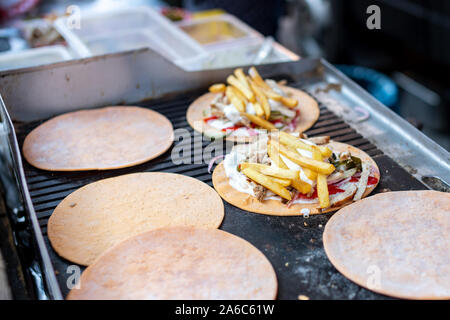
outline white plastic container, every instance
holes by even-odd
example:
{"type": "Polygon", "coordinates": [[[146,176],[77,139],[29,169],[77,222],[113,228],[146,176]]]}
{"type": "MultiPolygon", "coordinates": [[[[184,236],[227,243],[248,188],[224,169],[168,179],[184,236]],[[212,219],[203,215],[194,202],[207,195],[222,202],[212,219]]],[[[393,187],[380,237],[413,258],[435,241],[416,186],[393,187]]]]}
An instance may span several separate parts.
{"type": "Polygon", "coordinates": [[[68,51],[64,46],[57,45],[53,46],[49,46],[40,48],[36,48],[20,51],[1,53],[0,56],[0,71],[16,69],[28,67],[44,65],[68,60],[72,59],[72,57],[68,51]]]}
{"type": "Polygon", "coordinates": [[[217,16],[178,22],[177,26],[201,45],[206,50],[207,55],[182,60],[177,62],[184,70],[193,71],[252,65],[292,61],[300,59],[297,55],[273,41],[270,53],[259,62],[257,58],[258,52],[264,43],[265,39],[262,35],[234,16],[229,14],[223,14],[217,16]]]}
{"type": "Polygon", "coordinates": [[[56,28],[79,57],[87,57],[104,54],[149,47],[174,62],[181,59],[199,57],[205,53],[204,49],[193,40],[164,17],[149,7],[134,7],[132,8],[124,8],[102,12],[95,12],[81,13],[80,28],[70,28],[68,17],[59,18],[55,23],[56,28]]]}
{"type": "Polygon", "coordinates": [[[211,69],[216,69],[242,66],[295,61],[301,58],[279,44],[275,42],[273,44],[269,54],[261,61],[256,62],[258,52],[264,41],[258,39],[246,44],[235,45],[228,48],[215,47],[214,49],[210,49],[208,54],[209,55],[190,59],[186,59],[178,63],[182,68],[188,71],[195,71],[211,69]]]}

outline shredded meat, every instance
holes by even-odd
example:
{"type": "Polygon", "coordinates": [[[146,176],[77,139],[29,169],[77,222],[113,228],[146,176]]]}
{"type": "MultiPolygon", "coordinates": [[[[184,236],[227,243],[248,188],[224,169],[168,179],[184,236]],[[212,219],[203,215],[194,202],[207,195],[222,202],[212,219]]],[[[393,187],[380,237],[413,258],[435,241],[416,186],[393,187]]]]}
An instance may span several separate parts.
{"type": "Polygon", "coordinates": [[[243,117],[242,117],[240,121],[236,124],[238,125],[242,125],[248,127],[250,127],[251,123],[247,118],[243,117]]]}
{"type": "Polygon", "coordinates": [[[266,188],[260,185],[256,185],[253,189],[253,190],[258,201],[262,202],[264,200],[267,190],[266,188]]]}
{"type": "Polygon", "coordinates": [[[320,136],[318,137],[314,137],[307,139],[310,141],[318,145],[320,145],[327,144],[330,140],[330,136],[320,136]]]}
{"type": "Polygon", "coordinates": [[[339,160],[341,161],[345,161],[349,159],[350,159],[351,155],[348,151],[344,151],[346,152],[342,152],[339,156],[339,160]]]}
{"type": "Polygon", "coordinates": [[[211,114],[214,116],[218,116],[216,117],[221,118],[225,117],[225,114],[221,111],[217,109],[212,109],[211,114]]]}

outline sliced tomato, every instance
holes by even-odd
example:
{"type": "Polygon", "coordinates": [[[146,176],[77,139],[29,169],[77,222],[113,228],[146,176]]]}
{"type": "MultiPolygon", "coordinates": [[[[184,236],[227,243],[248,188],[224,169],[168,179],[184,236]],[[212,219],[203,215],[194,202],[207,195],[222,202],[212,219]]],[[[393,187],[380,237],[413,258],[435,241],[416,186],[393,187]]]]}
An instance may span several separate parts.
{"type": "MultiPolygon", "coordinates": [[[[367,185],[373,185],[377,184],[378,180],[376,177],[369,176],[368,179],[367,185]]],[[[358,182],[360,177],[353,177],[348,181],[351,182],[358,182]]]]}
{"type": "MultiPolygon", "coordinates": [[[[329,183],[328,188],[329,195],[331,195],[339,193],[346,191],[342,189],[341,189],[335,185],[329,183]]],[[[299,193],[297,197],[297,198],[302,199],[307,199],[311,200],[317,198],[317,189],[315,189],[313,193],[309,196],[304,194],[299,193]]]]}
{"type": "Polygon", "coordinates": [[[225,132],[230,131],[234,131],[238,129],[244,127],[242,126],[237,125],[233,126],[221,129],[221,131],[225,132]]]}
{"type": "Polygon", "coordinates": [[[203,119],[203,120],[205,123],[209,121],[218,119],[218,117],[216,116],[212,116],[208,117],[203,119]]]}
{"type": "Polygon", "coordinates": [[[284,122],[280,119],[277,119],[269,121],[273,124],[283,123],[284,122]]]}

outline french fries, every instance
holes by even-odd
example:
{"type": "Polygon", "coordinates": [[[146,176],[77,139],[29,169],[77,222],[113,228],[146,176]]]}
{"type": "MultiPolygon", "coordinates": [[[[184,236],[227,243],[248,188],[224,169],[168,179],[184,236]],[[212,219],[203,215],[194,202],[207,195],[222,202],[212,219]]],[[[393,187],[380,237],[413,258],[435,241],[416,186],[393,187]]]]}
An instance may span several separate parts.
{"type": "MultiPolygon", "coordinates": [[[[316,181],[317,177],[317,172],[305,167],[302,167],[302,169],[305,175],[308,179],[312,181],[316,181]]],[[[284,145],[284,149],[285,148],[294,154],[300,155],[299,154],[296,149],[296,148],[286,145],[284,145]]],[[[273,140],[271,140],[270,143],[279,154],[280,146],[279,142],[273,142],[273,140]],[[276,147],[275,145],[276,143],[276,147]]],[[[304,181],[300,179],[301,181],[305,182],[307,181],[304,181]]],[[[269,150],[270,150],[269,146],[268,149],[269,150]]]]}
{"type": "MultiPolygon", "coordinates": [[[[272,139],[268,145],[268,153],[269,157],[274,164],[279,168],[288,169],[287,165],[284,162],[280,156],[279,151],[279,141],[272,139]]],[[[294,179],[291,180],[291,186],[300,192],[304,194],[305,194],[309,193],[312,189],[312,185],[302,180],[301,180],[299,176],[298,178],[294,179]]],[[[313,172],[308,169],[306,169],[312,173],[315,173],[313,172]]]]}
{"type": "Polygon", "coordinates": [[[269,87],[268,89],[263,87],[260,87],[261,90],[266,97],[273,100],[277,101],[281,101],[283,97],[275,92],[269,87]]]}
{"type": "Polygon", "coordinates": [[[276,182],[285,187],[292,185],[291,184],[291,180],[288,179],[278,178],[272,176],[271,178],[276,182]]]}
{"type": "Polygon", "coordinates": [[[221,83],[217,83],[219,84],[215,84],[209,87],[209,91],[212,93],[224,93],[226,89],[226,88],[225,84],[221,83]]]}
{"type": "Polygon", "coordinates": [[[234,70],[234,74],[239,81],[249,90],[250,90],[250,86],[247,80],[247,78],[245,74],[244,73],[242,68],[238,68],[234,70]]]}
{"type": "Polygon", "coordinates": [[[312,181],[315,181],[317,178],[317,172],[314,171],[308,168],[303,168],[304,173],[307,178],[312,181]]]}
{"type": "Polygon", "coordinates": [[[254,103],[253,104],[255,111],[256,115],[259,117],[263,117],[265,116],[265,112],[263,108],[259,102],[258,101],[254,103]]]}
{"type": "Polygon", "coordinates": [[[282,104],[290,108],[295,108],[298,104],[298,100],[293,98],[285,97],[282,96],[281,99],[282,104]]]}
{"type": "Polygon", "coordinates": [[[288,169],[287,165],[284,162],[281,158],[279,154],[279,147],[276,145],[280,143],[278,142],[273,142],[273,140],[271,140],[271,141],[268,145],[268,153],[269,157],[271,160],[277,167],[285,169],[288,169]]]}
{"type": "Polygon", "coordinates": [[[325,146],[317,146],[319,149],[321,153],[324,158],[329,158],[332,154],[332,150],[329,148],[325,146]]]}
{"type": "Polygon", "coordinates": [[[244,116],[250,120],[250,121],[258,126],[268,130],[276,130],[276,127],[271,123],[270,122],[258,117],[259,116],[249,114],[244,112],[241,112],[241,115],[244,116]]]}
{"type": "Polygon", "coordinates": [[[270,190],[281,197],[287,200],[291,200],[291,196],[289,191],[284,187],[280,184],[275,181],[271,178],[251,168],[247,168],[240,171],[244,174],[250,179],[263,186],[270,190]]]}
{"type": "Polygon", "coordinates": [[[279,137],[280,143],[281,143],[295,149],[301,149],[309,151],[313,151],[312,145],[307,144],[302,141],[298,138],[286,132],[280,132],[279,137]]]}
{"type": "Polygon", "coordinates": [[[291,181],[292,188],[293,187],[301,193],[306,194],[312,191],[312,186],[308,183],[298,178],[291,181]]]}
{"type": "Polygon", "coordinates": [[[229,75],[226,82],[238,90],[252,103],[256,101],[256,98],[254,93],[250,89],[250,88],[245,85],[234,76],[233,75],[229,75]]]}
{"type": "Polygon", "coordinates": [[[239,112],[244,112],[246,107],[246,105],[245,100],[241,99],[241,98],[236,92],[234,88],[230,86],[228,86],[225,92],[226,96],[229,100],[236,108],[239,112]]]}
{"type": "Polygon", "coordinates": [[[270,116],[271,112],[271,109],[268,101],[266,97],[256,84],[250,79],[249,82],[251,88],[255,94],[257,99],[260,103],[264,111],[266,120],[268,120],[270,116]]]}
{"type": "Polygon", "coordinates": [[[330,205],[328,188],[327,181],[327,176],[323,174],[318,174],[317,177],[317,191],[319,202],[320,207],[322,208],[326,208],[330,205]]]}
{"type": "Polygon", "coordinates": [[[292,150],[291,150],[282,144],[280,144],[280,148],[279,152],[295,163],[303,167],[322,174],[328,175],[332,173],[335,169],[335,168],[332,164],[304,157],[292,150]]]}
{"type": "Polygon", "coordinates": [[[301,149],[313,152],[314,147],[315,147],[319,148],[320,152],[321,152],[322,156],[327,158],[331,156],[332,152],[328,147],[324,146],[316,146],[310,145],[302,141],[298,138],[286,132],[280,132],[280,134],[279,139],[281,143],[289,147],[296,149],[301,149]]]}
{"type": "MultiPolygon", "coordinates": [[[[312,150],[312,159],[319,161],[323,161],[322,156],[319,149],[315,146],[311,146],[312,150]]],[[[317,180],[318,174],[318,173],[313,171],[313,170],[306,168],[304,170],[305,174],[310,180],[315,181],[317,180]]]]}
{"type": "Polygon", "coordinates": [[[261,87],[269,90],[271,89],[270,86],[266,84],[266,83],[263,79],[258,72],[255,67],[251,67],[248,72],[251,78],[257,85],[261,87]]]}
{"type": "Polygon", "coordinates": [[[241,163],[240,165],[242,170],[247,168],[251,168],[261,173],[278,178],[285,179],[297,179],[299,176],[299,171],[287,169],[280,168],[275,166],[271,166],[262,164],[254,163],[241,163]]]}

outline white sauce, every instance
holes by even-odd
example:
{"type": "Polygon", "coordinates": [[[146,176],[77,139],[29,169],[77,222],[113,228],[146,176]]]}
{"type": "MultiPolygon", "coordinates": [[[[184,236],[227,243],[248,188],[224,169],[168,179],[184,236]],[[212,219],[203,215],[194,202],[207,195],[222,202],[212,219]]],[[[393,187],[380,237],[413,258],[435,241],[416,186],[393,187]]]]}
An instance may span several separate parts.
{"type": "Polygon", "coordinates": [[[226,121],[218,119],[214,119],[216,120],[212,120],[208,121],[208,125],[209,125],[215,128],[220,130],[223,129],[234,126],[234,123],[230,121],[226,121]]]}
{"type": "Polygon", "coordinates": [[[297,199],[293,201],[293,204],[313,204],[318,203],[318,198],[313,198],[315,199],[297,199]]]}
{"type": "Polygon", "coordinates": [[[246,112],[250,114],[255,115],[256,113],[254,106],[250,101],[246,106],[246,112]]]}
{"type": "Polygon", "coordinates": [[[230,104],[224,107],[223,111],[226,117],[234,124],[238,122],[242,119],[239,112],[234,105],[230,104]]]}
{"type": "MultiPolygon", "coordinates": [[[[316,144],[308,140],[304,139],[299,138],[301,139],[300,140],[306,144],[310,145],[314,145],[315,146],[316,144]]],[[[299,134],[298,132],[296,136],[297,136],[298,138],[299,134]]]]}
{"type": "Polygon", "coordinates": [[[268,99],[268,100],[271,110],[275,111],[279,111],[282,114],[291,118],[295,117],[295,111],[284,106],[281,102],[270,99],[268,99]]]}
{"type": "Polygon", "coordinates": [[[230,135],[233,136],[250,136],[249,132],[248,132],[247,128],[243,127],[241,128],[239,128],[233,131],[230,135]]]}
{"type": "Polygon", "coordinates": [[[298,148],[300,149],[296,149],[299,154],[305,157],[309,158],[313,158],[313,156],[312,152],[307,150],[302,149],[298,148]]]}
{"type": "Polygon", "coordinates": [[[300,171],[300,179],[309,184],[314,185],[315,182],[309,179],[305,174],[301,166],[293,162],[289,159],[285,157],[286,156],[280,154],[280,156],[285,164],[287,165],[289,169],[293,170],[297,170],[300,171]]]}
{"type": "Polygon", "coordinates": [[[246,156],[243,154],[233,151],[225,156],[224,163],[223,161],[226,175],[229,179],[229,184],[235,189],[240,192],[242,192],[250,195],[255,196],[252,185],[247,181],[247,177],[241,173],[237,169],[238,165],[245,160],[246,156]]]}
{"type": "Polygon", "coordinates": [[[271,79],[266,79],[265,82],[271,87],[274,92],[282,96],[286,97],[288,95],[278,86],[277,82],[271,79]]]}
{"type": "Polygon", "coordinates": [[[278,107],[282,105],[281,103],[275,100],[269,98],[268,101],[271,108],[271,110],[276,110],[277,108],[278,107]]]}

